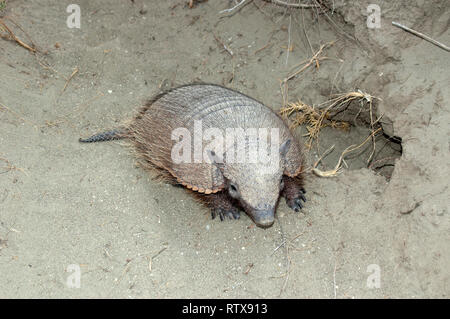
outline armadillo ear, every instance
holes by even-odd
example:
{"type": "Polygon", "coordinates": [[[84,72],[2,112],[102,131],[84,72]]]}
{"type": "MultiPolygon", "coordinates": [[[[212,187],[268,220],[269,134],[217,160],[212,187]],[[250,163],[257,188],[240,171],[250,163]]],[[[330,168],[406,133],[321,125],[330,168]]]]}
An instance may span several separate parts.
{"type": "Polygon", "coordinates": [[[223,172],[224,166],[223,161],[223,157],[221,158],[217,156],[215,152],[210,150],[206,150],[207,153],[211,161],[211,162],[215,167],[215,168],[212,173],[213,185],[215,185],[221,188],[225,187],[224,186],[224,177],[223,172]]]}
{"type": "Polygon", "coordinates": [[[223,166],[223,157],[219,157],[214,151],[210,150],[206,150],[207,153],[211,161],[211,163],[215,164],[216,166],[221,167],[223,166]]]}
{"type": "Polygon", "coordinates": [[[280,149],[280,156],[284,158],[288,152],[290,148],[291,144],[291,139],[289,139],[287,140],[281,144],[280,149]]]}

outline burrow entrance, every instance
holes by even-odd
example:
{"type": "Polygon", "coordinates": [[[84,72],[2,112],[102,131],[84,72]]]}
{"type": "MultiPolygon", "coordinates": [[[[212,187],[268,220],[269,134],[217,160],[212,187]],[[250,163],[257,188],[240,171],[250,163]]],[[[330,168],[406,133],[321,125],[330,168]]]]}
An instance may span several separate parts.
{"type": "Polygon", "coordinates": [[[387,125],[392,125],[389,120],[384,118],[378,111],[378,99],[359,91],[338,95],[328,101],[317,106],[310,106],[300,101],[290,103],[281,110],[282,115],[288,118],[291,127],[301,127],[296,132],[302,136],[301,140],[305,142],[304,152],[312,169],[322,176],[333,176],[341,169],[357,170],[363,168],[371,169],[389,180],[393,172],[396,160],[402,156],[401,138],[388,135],[383,128],[387,125]]]}

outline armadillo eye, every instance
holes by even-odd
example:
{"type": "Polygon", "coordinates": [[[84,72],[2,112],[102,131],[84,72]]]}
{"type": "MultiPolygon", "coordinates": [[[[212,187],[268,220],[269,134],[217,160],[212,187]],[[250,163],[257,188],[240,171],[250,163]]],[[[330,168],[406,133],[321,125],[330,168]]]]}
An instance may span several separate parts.
{"type": "Polygon", "coordinates": [[[229,187],[229,194],[234,198],[238,198],[239,196],[239,192],[237,186],[234,184],[230,184],[229,187]]]}

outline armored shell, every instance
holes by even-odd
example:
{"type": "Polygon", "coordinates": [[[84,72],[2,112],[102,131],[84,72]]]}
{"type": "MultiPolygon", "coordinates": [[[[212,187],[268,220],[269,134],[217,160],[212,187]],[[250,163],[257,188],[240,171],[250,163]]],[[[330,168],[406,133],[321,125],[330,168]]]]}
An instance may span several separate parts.
{"type": "MultiPolygon", "coordinates": [[[[151,166],[159,168],[168,172],[181,184],[192,190],[200,193],[209,194],[219,192],[226,187],[224,178],[215,165],[204,161],[196,162],[193,157],[191,163],[175,163],[172,158],[172,151],[177,141],[173,136],[173,132],[180,128],[185,128],[194,136],[195,125],[201,121],[202,129],[217,128],[224,130],[228,128],[278,128],[280,142],[291,140],[291,145],[285,157],[284,174],[290,177],[295,177],[301,173],[303,163],[300,146],[298,142],[282,119],[272,110],[256,100],[236,91],[216,85],[202,84],[194,84],[179,87],[156,97],[139,110],[138,114],[131,120],[127,127],[126,137],[132,141],[141,159],[151,166]]],[[[208,146],[208,142],[202,139],[201,143],[203,152],[208,146]]],[[[191,154],[195,154],[195,144],[192,140],[191,147],[191,154]]]]}

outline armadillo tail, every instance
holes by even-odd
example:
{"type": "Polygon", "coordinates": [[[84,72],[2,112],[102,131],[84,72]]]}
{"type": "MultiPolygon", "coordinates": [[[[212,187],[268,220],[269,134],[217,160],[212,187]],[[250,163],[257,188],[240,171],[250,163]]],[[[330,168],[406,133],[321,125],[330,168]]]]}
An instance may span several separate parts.
{"type": "Polygon", "coordinates": [[[80,138],[78,142],[87,143],[100,142],[105,141],[116,140],[125,138],[124,133],[123,135],[124,131],[119,129],[116,129],[112,130],[96,134],[90,137],[84,139],[80,138]]]}

